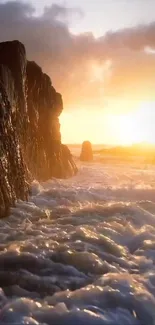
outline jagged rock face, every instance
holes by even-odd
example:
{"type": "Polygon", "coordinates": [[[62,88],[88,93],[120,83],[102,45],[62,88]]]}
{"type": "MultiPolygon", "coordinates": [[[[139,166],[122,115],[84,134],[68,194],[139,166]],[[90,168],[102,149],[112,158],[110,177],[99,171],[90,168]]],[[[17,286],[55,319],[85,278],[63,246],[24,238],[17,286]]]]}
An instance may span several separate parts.
{"type": "Polygon", "coordinates": [[[61,95],[55,90],[51,83],[50,77],[43,73],[40,67],[34,62],[27,62],[27,79],[28,95],[27,99],[29,120],[30,120],[30,127],[29,132],[31,139],[29,147],[28,154],[31,158],[29,161],[31,165],[29,168],[33,173],[37,179],[46,180],[53,176],[60,178],[71,176],[74,172],[74,164],[70,167],[70,154],[68,151],[68,162],[66,165],[65,155],[61,141],[59,116],[63,109],[63,103],[61,95]]]}
{"type": "Polygon", "coordinates": [[[59,116],[62,111],[63,107],[62,97],[54,88],[49,77],[43,73],[40,67],[35,62],[27,62],[24,46],[19,41],[8,42],[0,43],[0,217],[5,216],[9,207],[19,198],[23,200],[27,199],[29,190],[28,185],[29,179],[47,180],[53,176],[63,178],[73,175],[77,170],[70,153],[64,150],[64,146],[61,143],[59,116]]]}
{"type": "MultiPolygon", "coordinates": [[[[5,216],[9,207],[17,198],[26,199],[28,192],[28,187],[26,179],[26,168],[24,167],[24,163],[20,145],[23,141],[23,127],[19,138],[19,127],[18,118],[21,124],[24,112],[26,106],[21,106],[21,99],[19,99],[20,90],[23,97],[23,104],[24,102],[24,88],[21,92],[23,82],[21,70],[19,71],[18,57],[19,53],[23,51],[23,46],[18,42],[13,42],[10,45],[10,55],[13,55],[14,60],[14,64],[8,60],[8,52],[9,48],[8,46],[9,42],[0,44],[0,216],[5,216]],[[18,73],[16,78],[14,72],[16,66],[18,73]],[[21,72],[21,85],[17,86],[20,82],[19,73],[21,72]],[[18,51],[14,50],[18,47],[18,51]]],[[[24,118],[24,126],[27,121],[24,118]]]]}
{"type": "Polygon", "coordinates": [[[84,141],[82,145],[82,148],[80,158],[81,161],[88,161],[88,162],[93,160],[93,155],[92,146],[90,142],[88,141],[84,141]]]}
{"type": "MultiPolygon", "coordinates": [[[[27,66],[26,54],[24,46],[18,41],[14,41],[12,42],[6,42],[0,43],[0,64],[2,65],[10,71],[13,80],[15,93],[13,105],[11,104],[13,113],[13,121],[18,133],[21,142],[25,142],[26,131],[28,120],[27,110],[26,95],[26,89],[25,85],[26,81],[26,64],[27,66]]],[[[3,86],[8,89],[8,82],[6,87],[5,81],[3,86]]],[[[8,96],[10,97],[8,90],[7,92],[8,96]]],[[[12,80],[10,83],[12,88],[12,80]]],[[[5,77],[7,75],[5,72],[5,77]]]]}
{"type": "Polygon", "coordinates": [[[50,78],[42,72],[41,68],[34,62],[27,62],[27,78],[28,96],[27,100],[28,106],[28,111],[30,122],[30,127],[29,132],[33,141],[30,142],[29,153],[31,156],[30,162],[31,164],[30,169],[37,178],[42,179],[47,179],[55,175],[55,156],[59,167],[60,169],[59,156],[61,141],[60,128],[59,123],[58,116],[61,112],[63,108],[62,100],[59,108],[56,101],[57,97],[57,94],[54,88],[52,87],[50,78]],[[40,166],[40,169],[36,168],[36,166],[40,166]]]}

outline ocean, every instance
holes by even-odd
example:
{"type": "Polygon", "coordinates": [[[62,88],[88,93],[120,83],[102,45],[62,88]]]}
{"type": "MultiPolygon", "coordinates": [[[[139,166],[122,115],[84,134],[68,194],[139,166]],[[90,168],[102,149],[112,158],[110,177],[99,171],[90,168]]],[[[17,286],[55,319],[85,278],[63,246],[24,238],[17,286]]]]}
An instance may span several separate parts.
{"type": "Polygon", "coordinates": [[[75,148],[76,158],[79,169],[78,174],[72,178],[65,180],[52,179],[44,183],[32,182],[32,195],[27,202],[18,201],[16,207],[12,208],[8,218],[0,220],[0,288],[0,324],[55,325],[155,325],[155,167],[129,163],[107,164],[102,163],[96,159],[94,163],[82,163],[78,161],[78,153],[75,148]]]}

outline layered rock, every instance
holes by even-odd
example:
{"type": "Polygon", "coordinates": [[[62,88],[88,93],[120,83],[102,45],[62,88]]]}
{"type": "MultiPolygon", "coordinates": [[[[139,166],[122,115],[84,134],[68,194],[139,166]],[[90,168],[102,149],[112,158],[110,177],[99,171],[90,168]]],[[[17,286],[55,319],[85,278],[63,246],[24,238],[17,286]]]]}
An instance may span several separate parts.
{"type": "Polygon", "coordinates": [[[62,97],[54,88],[49,77],[43,73],[40,67],[35,62],[27,62],[24,46],[19,41],[8,42],[0,43],[0,217],[5,216],[10,205],[14,203],[16,199],[27,200],[29,188],[28,183],[30,179],[46,180],[52,177],[57,177],[64,178],[73,175],[76,171],[76,167],[70,154],[64,154],[64,147],[61,143],[59,116],[62,111],[63,107],[62,97]]]}

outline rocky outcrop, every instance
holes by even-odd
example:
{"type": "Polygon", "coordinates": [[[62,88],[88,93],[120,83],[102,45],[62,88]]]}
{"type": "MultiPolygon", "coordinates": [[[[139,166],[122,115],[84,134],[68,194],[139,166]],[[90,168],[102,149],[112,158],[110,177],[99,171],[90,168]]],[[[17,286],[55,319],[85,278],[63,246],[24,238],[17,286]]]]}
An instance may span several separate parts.
{"type": "Polygon", "coordinates": [[[54,88],[51,83],[50,77],[43,73],[41,69],[36,63],[27,61],[24,47],[19,41],[8,42],[0,43],[0,217],[5,216],[10,206],[18,199],[26,200],[28,197],[29,187],[28,182],[35,178],[39,180],[46,180],[52,177],[64,178],[73,175],[77,170],[70,153],[64,153],[64,147],[61,142],[59,116],[62,111],[63,107],[62,97],[54,88]]]}
{"type": "Polygon", "coordinates": [[[93,160],[93,155],[92,146],[90,142],[88,141],[84,141],[82,145],[81,153],[80,158],[81,161],[88,161],[88,162],[93,160]]]}

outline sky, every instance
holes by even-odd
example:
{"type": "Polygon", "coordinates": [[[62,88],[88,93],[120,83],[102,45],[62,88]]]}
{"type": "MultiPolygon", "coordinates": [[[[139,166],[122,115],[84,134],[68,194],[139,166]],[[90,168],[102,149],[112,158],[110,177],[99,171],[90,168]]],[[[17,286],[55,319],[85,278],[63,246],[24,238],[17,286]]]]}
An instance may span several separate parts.
{"type": "MultiPolygon", "coordinates": [[[[54,1],[50,0],[32,0],[28,2],[33,4],[37,10],[37,14],[42,14],[45,6],[50,6],[53,4],[57,4],[68,7],[79,9],[79,13],[81,10],[81,15],[78,16],[70,21],[70,27],[71,31],[77,34],[81,32],[81,33],[91,31],[97,36],[102,36],[106,32],[110,30],[115,30],[130,26],[134,26],[138,24],[143,24],[152,22],[155,18],[155,0],[65,0],[67,1],[57,0],[54,1]]],[[[7,2],[0,0],[0,3],[7,2]]],[[[22,3],[26,2],[21,0],[22,3]]]]}
{"type": "Polygon", "coordinates": [[[62,139],[64,143],[80,143],[85,140],[89,140],[95,143],[118,143],[125,144],[134,141],[145,141],[155,142],[155,136],[153,130],[155,119],[154,113],[155,105],[155,0],[71,0],[61,1],[57,0],[8,1],[0,1],[0,41],[18,39],[26,45],[28,60],[34,60],[42,67],[43,71],[49,74],[56,89],[62,93],[64,101],[64,110],[60,118],[61,123],[62,139]]]}

